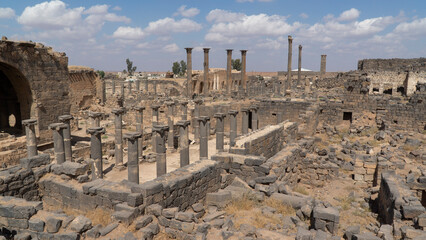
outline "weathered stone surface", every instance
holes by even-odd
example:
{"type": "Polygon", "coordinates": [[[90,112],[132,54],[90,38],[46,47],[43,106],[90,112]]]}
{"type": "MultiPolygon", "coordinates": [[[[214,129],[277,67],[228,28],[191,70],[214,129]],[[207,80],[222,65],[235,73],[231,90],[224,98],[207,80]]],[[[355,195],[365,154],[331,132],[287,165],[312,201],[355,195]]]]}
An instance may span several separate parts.
{"type": "Polygon", "coordinates": [[[162,215],[162,206],[158,204],[154,204],[147,206],[145,209],[145,214],[149,214],[153,215],[157,217],[161,215],[162,215]]]}
{"type": "Polygon", "coordinates": [[[42,154],[27,158],[22,158],[20,159],[20,163],[23,168],[30,169],[36,167],[43,166],[41,165],[46,165],[50,163],[50,158],[49,154],[42,154]]]}
{"type": "Polygon", "coordinates": [[[303,206],[309,203],[309,199],[300,197],[287,195],[279,193],[273,193],[271,196],[271,198],[275,199],[285,204],[287,204],[291,206],[296,209],[300,209],[303,206]]]}
{"type": "Polygon", "coordinates": [[[153,221],[153,217],[150,215],[145,215],[140,217],[135,220],[135,229],[138,230],[145,227],[146,226],[153,221]]]}
{"type": "Polygon", "coordinates": [[[354,226],[351,226],[347,227],[344,234],[344,238],[348,240],[351,240],[353,235],[361,233],[360,232],[360,226],[358,225],[354,226]]]}
{"type": "Polygon", "coordinates": [[[31,230],[37,232],[43,232],[44,230],[45,225],[44,221],[43,221],[39,219],[31,219],[28,221],[29,225],[29,230],[31,230]]]}
{"type": "Polygon", "coordinates": [[[380,240],[380,238],[376,236],[369,232],[365,232],[367,233],[362,233],[353,235],[352,239],[355,240],[380,240]]]}
{"type": "Polygon", "coordinates": [[[420,205],[413,206],[403,205],[402,208],[402,212],[405,219],[411,219],[416,217],[420,215],[426,211],[424,207],[420,205]]]}
{"type": "Polygon", "coordinates": [[[62,220],[54,217],[50,217],[46,218],[46,231],[50,233],[57,233],[59,230],[61,226],[62,222],[62,220]]]}
{"type": "Polygon", "coordinates": [[[118,227],[119,224],[116,222],[112,222],[114,223],[111,223],[103,228],[99,230],[100,236],[104,236],[108,234],[114,230],[114,229],[118,227]]]}
{"type": "Polygon", "coordinates": [[[191,212],[177,212],[175,216],[176,219],[184,222],[192,222],[194,219],[194,214],[191,212]]]}
{"type": "Polygon", "coordinates": [[[310,231],[305,229],[301,227],[298,227],[297,230],[296,238],[294,239],[299,240],[311,240],[313,239],[312,235],[310,231]]]}
{"type": "Polygon", "coordinates": [[[216,207],[222,208],[226,206],[232,199],[232,197],[231,192],[222,190],[214,193],[207,193],[206,198],[206,204],[209,205],[218,206],[216,207]]]}
{"type": "Polygon", "coordinates": [[[163,209],[162,214],[165,217],[169,219],[174,218],[176,214],[179,210],[178,206],[173,208],[167,208],[163,209]]]}
{"type": "Polygon", "coordinates": [[[256,183],[265,184],[269,184],[273,183],[277,180],[277,176],[275,175],[268,175],[270,176],[259,177],[254,179],[256,183]]]}
{"type": "Polygon", "coordinates": [[[70,224],[67,228],[77,233],[81,233],[86,231],[90,229],[92,226],[92,221],[84,216],[80,215],[81,216],[77,216],[70,224]]]}

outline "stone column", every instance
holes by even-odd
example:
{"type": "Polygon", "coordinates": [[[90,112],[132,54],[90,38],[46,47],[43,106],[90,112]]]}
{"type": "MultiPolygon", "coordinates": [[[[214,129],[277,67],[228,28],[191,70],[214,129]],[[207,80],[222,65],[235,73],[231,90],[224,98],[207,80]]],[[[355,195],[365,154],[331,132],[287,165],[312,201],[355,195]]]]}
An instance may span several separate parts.
{"type": "Polygon", "coordinates": [[[216,113],[214,116],[215,119],[216,117],[216,148],[218,152],[223,152],[224,150],[224,119],[226,115],[227,114],[221,113],[216,113]]]}
{"type": "Polygon", "coordinates": [[[280,124],[283,120],[283,113],[281,112],[277,112],[276,114],[277,120],[277,124],[280,124]]]}
{"type": "Polygon", "coordinates": [[[155,146],[156,152],[156,165],[157,177],[158,177],[167,173],[166,151],[165,140],[165,138],[169,129],[168,126],[164,125],[155,125],[157,126],[153,126],[152,130],[153,134],[156,139],[156,148],[155,146]]]}
{"type": "Polygon", "coordinates": [[[90,119],[91,117],[91,127],[100,127],[100,124],[102,113],[98,112],[89,112],[88,115],[90,119]]]}
{"type": "Polygon", "coordinates": [[[297,86],[299,86],[301,81],[301,73],[302,57],[302,45],[299,45],[298,63],[298,75],[297,86]]]}
{"type": "Polygon", "coordinates": [[[241,52],[242,65],[241,72],[241,78],[243,90],[243,93],[246,94],[247,92],[247,84],[246,67],[246,56],[247,50],[240,50],[241,52]]]}
{"type": "Polygon", "coordinates": [[[251,127],[252,125],[252,131],[256,131],[258,128],[258,106],[252,106],[251,105],[250,110],[252,114],[252,122],[251,127]]]}
{"type": "Polygon", "coordinates": [[[192,48],[185,48],[187,53],[187,88],[187,92],[186,94],[188,98],[190,98],[192,94],[192,48]]]}
{"type": "Polygon", "coordinates": [[[227,49],[227,61],[226,78],[226,92],[228,95],[230,94],[232,89],[233,89],[232,72],[232,49],[227,49]]]}
{"type": "Polygon", "coordinates": [[[115,80],[114,79],[111,80],[112,82],[111,81],[112,85],[112,93],[114,96],[115,92],[115,80]]]}
{"type": "MultiPolygon", "coordinates": [[[[153,127],[159,124],[159,114],[158,110],[160,107],[161,106],[155,103],[152,106],[151,104],[152,114],[152,127],[153,127]]],[[[156,152],[156,146],[157,146],[156,142],[156,138],[152,135],[152,151],[155,152],[156,152]]]]}
{"type": "Polygon", "coordinates": [[[92,161],[91,167],[92,175],[92,180],[98,179],[99,178],[103,178],[103,174],[102,153],[102,149],[101,134],[105,134],[105,129],[102,127],[93,127],[95,128],[90,128],[86,130],[87,134],[91,134],[91,148],[90,157],[92,161]]]}
{"type": "Polygon", "coordinates": [[[175,103],[171,101],[170,102],[166,102],[166,104],[168,108],[168,117],[167,115],[169,131],[168,134],[168,148],[170,148],[170,150],[174,148],[174,128],[173,130],[174,122],[174,107],[175,103]]]}
{"type": "Polygon", "coordinates": [[[231,147],[235,146],[236,142],[235,140],[237,136],[237,117],[238,111],[234,110],[230,110],[228,113],[230,116],[230,145],[231,147]]]}
{"type": "Polygon", "coordinates": [[[60,123],[53,123],[49,125],[49,129],[53,130],[54,151],[57,164],[61,164],[65,162],[65,158],[64,145],[63,131],[66,127],[66,124],[60,123]]]}
{"type": "Polygon", "coordinates": [[[139,93],[140,89],[140,81],[138,78],[136,81],[136,89],[139,93]]]}
{"type": "Polygon", "coordinates": [[[124,107],[116,109],[113,109],[112,112],[115,116],[114,124],[115,126],[115,159],[116,159],[115,163],[116,167],[121,166],[123,163],[123,153],[122,134],[122,114],[124,114],[126,110],[124,107]]]}
{"type": "Polygon", "coordinates": [[[148,93],[149,91],[149,87],[148,82],[149,84],[148,79],[146,79],[145,82],[145,92],[148,93]]]}
{"type": "Polygon", "coordinates": [[[189,146],[188,127],[191,121],[187,120],[181,120],[176,123],[177,126],[179,126],[179,139],[180,159],[180,167],[183,167],[189,164],[189,146]]]}
{"type": "Polygon", "coordinates": [[[204,52],[204,66],[203,91],[203,95],[206,96],[208,95],[209,76],[209,49],[211,48],[203,48],[204,52]]]}
{"type": "Polygon", "coordinates": [[[305,97],[308,97],[308,95],[310,92],[310,88],[311,88],[310,84],[310,80],[309,78],[305,78],[305,97]]]}
{"type": "Polygon", "coordinates": [[[123,99],[124,102],[125,95],[125,91],[124,82],[122,82],[121,85],[121,96],[123,99]]]}
{"type": "Polygon", "coordinates": [[[200,127],[200,160],[207,160],[208,158],[208,145],[209,127],[208,121],[209,123],[210,118],[206,116],[200,116],[198,119],[200,127]]]}
{"type": "Polygon", "coordinates": [[[292,40],[293,40],[292,36],[289,35],[288,38],[288,61],[287,76],[287,80],[285,84],[284,84],[285,86],[284,95],[288,95],[288,91],[290,91],[291,87],[291,80],[292,80],[291,76],[292,70],[291,72],[292,64],[292,40]]]}
{"type": "Polygon", "coordinates": [[[133,109],[136,110],[136,131],[141,133],[141,139],[138,140],[138,149],[139,157],[143,158],[143,143],[144,139],[143,138],[144,134],[143,129],[144,129],[143,120],[143,112],[145,109],[146,108],[142,106],[133,107],[135,108],[133,109]]]}
{"type": "Polygon", "coordinates": [[[105,80],[101,79],[101,103],[104,104],[105,104],[106,100],[106,85],[105,80]]]}
{"type": "Polygon", "coordinates": [[[153,85],[154,94],[156,97],[157,93],[157,82],[155,81],[154,80],[153,85]]]}
{"type": "Polygon", "coordinates": [[[320,79],[322,80],[326,72],[326,59],[327,55],[321,55],[321,59],[320,72],[320,79]]]}
{"type": "Polygon", "coordinates": [[[128,142],[128,160],[127,164],[128,172],[128,181],[134,183],[139,184],[139,162],[138,155],[139,157],[138,146],[138,139],[142,136],[141,132],[129,132],[124,135],[124,137],[128,142]]]}
{"type": "Polygon", "coordinates": [[[65,154],[66,161],[73,161],[72,159],[72,155],[71,136],[70,122],[73,118],[73,116],[69,115],[63,115],[58,118],[60,122],[65,124],[66,126],[66,127],[63,131],[64,142],[65,154]]]}
{"type": "Polygon", "coordinates": [[[194,108],[194,116],[195,118],[193,124],[194,122],[194,140],[197,142],[199,142],[199,128],[198,117],[200,117],[200,105],[201,105],[203,101],[201,99],[198,99],[194,100],[195,105],[194,108]]]}
{"type": "Polygon", "coordinates": [[[27,154],[28,158],[38,155],[37,148],[37,144],[35,130],[35,125],[37,124],[37,120],[35,119],[27,119],[22,121],[22,125],[26,126],[25,127],[26,136],[27,146],[27,154]]]}
{"type": "Polygon", "coordinates": [[[128,83],[128,87],[129,89],[128,90],[130,96],[132,93],[132,81],[129,81],[128,83]]]}
{"type": "Polygon", "coordinates": [[[180,102],[181,106],[181,120],[187,120],[187,107],[188,101],[182,101],[180,102]]]}
{"type": "Polygon", "coordinates": [[[242,116],[242,127],[241,131],[242,135],[247,134],[248,132],[248,124],[249,118],[248,119],[249,109],[245,108],[241,108],[242,116]]]}

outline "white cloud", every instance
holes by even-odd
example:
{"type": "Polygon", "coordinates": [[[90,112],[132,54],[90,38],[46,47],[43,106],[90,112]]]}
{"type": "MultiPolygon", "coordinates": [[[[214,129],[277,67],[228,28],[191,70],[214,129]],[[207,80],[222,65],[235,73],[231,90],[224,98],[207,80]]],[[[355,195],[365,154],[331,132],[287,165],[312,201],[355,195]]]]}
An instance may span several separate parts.
{"type": "Polygon", "coordinates": [[[426,18],[421,18],[423,19],[417,19],[411,22],[405,22],[401,23],[395,27],[394,32],[396,34],[405,34],[401,37],[404,37],[404,35],[411,35],[409,36],[415,35],[419,35],[426,34],[426,18]]]}
{"type": "Polygon", "coordinates": [[[107,5],[95,5],[84,11],[84,14],[103,14],[107,13],[109,6],[107,5]]]}
{"type": "Polygon", "coordinates": [[[117,6],[116,6],[112,8],[112,10],[116,11],[120,11],[123,9],[121,7],[117,6]]]}
{"type": "Polygon", "coordinates": [[[168,18],[166,18],[157,20],[158,21],[150,22],[148,26],[145,30],[146,32],[154,34],[159,34],[180,33],[178,32],[183,33],[202,30],[202,25],[192,20],[188,19],[185,18],[177,21],[175,19],[166,17],[168,18]]]}
{"type": "Polygon", "coordinates": [[[112,35],[114,38],[128,40],[137,40],[142,39],[146,35],[141,28],[137,27],[135,27],[137,28],[120,26],[112,35]]]}
{"type": "Polygon", "coordinates": [[[13,9],[9,8],[0,8],[0,19],[5,18],[5,19],[10,18],[16,17],[15,16],[15,11],[13,9]]]}
{"type": "Polygon", "coordinates": [[[340,21],[350,21],[354,20],[358,18],[360,14],[360,11],[354,8],[350,8],[352,9],[345,11],[341,13],[338,19],[340,21]]]}
{"type": "Polygon", "coordinates": [[[186,9],[186,5],[181,5],[183,6],[179,7],[176,13],[174,13],[174,16],[178,16],[180,15],[184,17],[193,17],[199,14],[200,12],[200,10],[196,8],[192,8],[186,9]]]}
{"type": "Polygon", "coordinates": [[[218,9],[214,9],[213,11],[212,9],[206,17],[206,20],[210,22],[214,22],[218,23],[219,22],[230,22],[239,20],[246,16],[245,14],[241,13],[237,13],[231,12],[224,10],[218,9]]]}
{"type": "Polygon", "coordinates": [[[173,44],[169,44],[163,47],[163,51],[167,52],[172,53],[176,52],[180,50],[178,46],[174,43],[173,44]]]}
{"type": "Polygon", "coordinates": [[[305,13],[301,13],[299,16],[304,19],[310,18],[309,17],[309,15],[305,13]]]}

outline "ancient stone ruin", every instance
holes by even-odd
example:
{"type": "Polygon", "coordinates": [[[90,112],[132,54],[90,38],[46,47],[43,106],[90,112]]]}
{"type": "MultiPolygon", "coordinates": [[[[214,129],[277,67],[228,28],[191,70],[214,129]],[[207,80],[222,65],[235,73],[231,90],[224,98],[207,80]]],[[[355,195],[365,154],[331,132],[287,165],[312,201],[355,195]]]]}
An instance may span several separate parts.
{"type": "Polygon", "coordinates": [[[248,76],[246,66],[248,50],[241,50],[242,70],[237,72],[231,70],[232,49],[223,50],[225,70],[212,71],[209,67],[209,48],[204,48],[204,70],[199,72],[192,69],[192,48],[186,48],[189,75],[182,80],[137,78],[133,83],[110,73],[102,80],[91,67],[68,66],[67,56],[39,43],[10,41],[3,37],[0,46],[0,239],[296,239],[300,240],[327,239],[373,240],[378,239],[426,239],[426,59],[374,59],[360,60],[356,71],[334,73],[326,71],[326,54],[319,57],[321,72],[302,72],[302,45],[298,49],[298,73],[291,71],[293,37],[289,36],[287,71],[277,72],[274,77],[248,76]]]}

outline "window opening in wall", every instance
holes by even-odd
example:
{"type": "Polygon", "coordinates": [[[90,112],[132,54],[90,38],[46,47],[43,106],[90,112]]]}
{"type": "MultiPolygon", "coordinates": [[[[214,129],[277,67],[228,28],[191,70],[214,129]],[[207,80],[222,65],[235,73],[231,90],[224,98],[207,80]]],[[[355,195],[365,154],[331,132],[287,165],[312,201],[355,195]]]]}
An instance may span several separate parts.
{"type": "Polygon", "coordinates": [[[388,89],[387,89],[383,91],[384,94],[388,94],[392,95],[392,88],[388,89]]]}
{"type": "Polygon", "coordinates": [[[343,120],[348,121],[350,121],[352,124],[352,112],[343,112],[343,120]]]}
{"type": "Polygon", "coordinates": [[[373,92],[377,92],[378,93],[379,92],[379,88],[374,88],[373,86],[373,92]]]}
{"type": "Polygon", "coordinates": [[[393,120],[393,123],[398,124],[398,121],[397,120],[393,120]]]}
{"type": "Polygon", "coordinates": [[[397,88],[397,92],[401,93],[403,96],[405,93],[405,88],[402,86],[397,88]]]}

